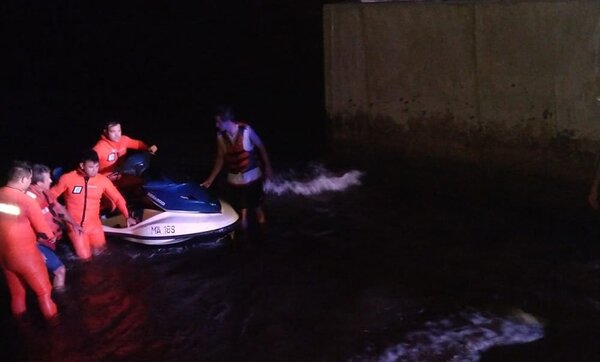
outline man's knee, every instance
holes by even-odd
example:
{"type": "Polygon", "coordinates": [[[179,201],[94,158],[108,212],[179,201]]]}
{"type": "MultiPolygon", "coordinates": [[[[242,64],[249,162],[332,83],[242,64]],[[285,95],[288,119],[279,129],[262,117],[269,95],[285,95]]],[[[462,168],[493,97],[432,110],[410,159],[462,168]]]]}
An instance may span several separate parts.
{"type": "Polygon", "coordinates": [[[91,259],[92,254],[89,245],[78,245],[80,246],[75,245],[75,250],[77,257],[85,261],[91,259]]]}
{"type": "Polygon", "coordinates": [[[98,248],[102,248],[106,245],[106,241],[104,232],[101,228],[101,227],[96,230],[93,231],[89,236],[89,243],[90,247],[96,249],[98,248]]]}
{"type": "Polygon", "coordinates": [[[56,269],[53,273],[56,276],[63,276],[63,278],[66,274],[66,267],[63,265],[56,269]]]}
{"type": "Polygon", "coordinates": [[[64,288],[65,286],[66,267],[63,265],[55,270],[53,274],[54,274],[53,284],[53,288],[59,290],[64,288]]]}
{"type": "Polygon", "coordinates": [[[85,260],[91,258],[91,252],[90,248],[89,241],[86,235],[70,235],[71,240],[77,256],[81,259],[85,260]]]}

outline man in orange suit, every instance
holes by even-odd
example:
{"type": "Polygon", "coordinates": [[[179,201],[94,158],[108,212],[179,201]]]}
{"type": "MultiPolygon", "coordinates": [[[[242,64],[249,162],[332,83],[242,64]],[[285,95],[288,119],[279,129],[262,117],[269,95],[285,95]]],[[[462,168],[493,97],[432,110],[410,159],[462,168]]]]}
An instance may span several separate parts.
{"type": "Polygon", "coordinates": [[[47,222],[56,237],[48,241],[43,239],[38,240],[38,248],[42,254],[49,272],[54,275],[53,282],[54,288],[60,290],[65,288],[66,267],[55,253],[56,248],[56,244],[62,237],[63,233],[63,229],[68,222],[75,231],[80,233],[82,230],[79,224],[75,222],[68,212],[56,199],[49,191],[52,182],[51,175],[51,171],[47,165],[35,164],[32,169],[33,173],[31,184],[25,193],[32,198],[38,203],[47,222]]]}
{"type": "Polygon", "coordinates": [[[99,252],[104,248],[106,241],[100,218],[100,201],[103,196],[107,197],[110,201],[127,218],[127,227],[136,223],[129,215],[125,200],[121,194],[107,177],[98,173],[99,167],[99,161],[97,153],[92,149],[83,154],[77,169],[63,175],[55,186],[50,189],[55,198],[63,194],[67,210],[82,229],[82,232],[77,232],[71,225],[67,225],[67,233],[74,246],[77,255],[84,260],[89,260],[94,252],[99,252]]]}
{"type": "Polygon", "coordinates": [[[4,271],[11,297],[11,310],[14,316],[22,316],[26,311],[26,285],[32,288],[37,297],[40,310],[46,319],[53,319],[57,314],[57,308],[51,297],[52,289],[45,263],[37,247],[37,239],[49,240],[55,236],[46,221],[37,202],[26,195],[25,191],[31,185],[32,171],[31,166],[25,162],[15,161],[8,173],[7,184],[0,189],[0,265],[4,271]]]}
{"type": "Polygon", "coordinates": [[[158,149],[156,145],[149,146],[141,140],[134,139],[122,134],[121,125],[119,121],[112,120],[107,122],[104,128],[103,133],[100,139],[93,148],[97,153],[99,158],[99,171],[102,175],[106,176],[119,187],[127,187],[139,184],[140,180],[136,176],[120,174],[117,170],[119,164],[118,160],[127,153],[128,149],[147,151],[152,154],[156,153],[158,149]]]}

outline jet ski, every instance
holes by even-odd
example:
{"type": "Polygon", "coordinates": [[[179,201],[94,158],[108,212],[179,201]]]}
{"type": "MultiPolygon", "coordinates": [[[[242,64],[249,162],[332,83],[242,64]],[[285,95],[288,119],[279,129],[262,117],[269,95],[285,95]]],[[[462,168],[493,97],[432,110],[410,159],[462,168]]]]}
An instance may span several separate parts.
{"type": "MultiPolygon", "coordinates": [[[[194,183],[184,182],[176,182],[164,176],[158,179],[145,181],[142,186],[140,201],[136,200],[135,205],[141,205],[133,208],[132,214],[139,222],[135,225],[127,227],[127,222],[123,214],[106,215],[102,216],[103,229],[106,235],[112,236],[136,243],[157,246],[179,243],[196,237],[207,236],[219,237],[233,232],[239,217],[235,210],[227,203],[210,194],[207,189],[194,183]]],[[[131,154],[119,169],[120,173],[140,176],[149,167],[151,155],[145,152],[131,154]]]]}

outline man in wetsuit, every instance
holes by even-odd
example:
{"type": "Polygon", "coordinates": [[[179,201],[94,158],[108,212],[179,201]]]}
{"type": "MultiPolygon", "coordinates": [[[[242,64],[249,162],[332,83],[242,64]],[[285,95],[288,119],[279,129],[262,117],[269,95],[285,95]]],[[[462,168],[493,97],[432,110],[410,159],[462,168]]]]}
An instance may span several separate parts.
{"type": "Polygon", "coordinates": [[[63,289],[65,285],[66,268],[62,262],[55,253],[56,247],[56,242],[62,238],[63,232],[62,230],[68,223],[77,234],[82,232],[81,226],[75,222],[68,212],[56,199],[49,191],[52,181],[50,174],[51,170],[47,166],[39,164],[34,164],[33,169],[32,181],[26,193],[26,194],[38,202],[47,222],[55,236],[53,239],[47,240],[42,238],[38,239],[38,248],[42,254],[48,269],[54,276],[53,285],[54,289],[63,289]]]}
{"type": "Polygon", "coordinates": [[[135,224],[135,220],[130,217],[124,198],[108,178],[98,173],[99,167],[99,161],[97,153],[90,149],[82,155],[78,168],[61,176],[58,183],[49,190],[56,198],[64,194],[66,208],[76,222],[82,229],[81,233],[70,225],[67,225],[67,233],[74,246],[77,256],[85,260],[89,260],[93,253],[99,252],[104,248],[106,241],[100,218],[100,201],[103,196],[107,197],[126,218],[128,227],[135,224]]]}
{"type": "Polygon", "coordinates": [[[235,115],[229,106],[218,107],[215,117],[216,125],[218,129],[217,138],[217,152],[213,168],[209,176],[201,185],[209,188],[225,164],[227,171],[227,182],[231,192],[231,200],[232,205],[240,215],[241,225],[241,230],[248,230],[248,209],[254,209],[259,226],[263,227],[267,223],[262,205],[264,196],[263,187],[263,181],[272,177],[272,171],[267,151],[260,138],[249,125],[235,121],[235,115]]]}
{"type": "Polygon", "coordinates": [[[152,154],[156,153],[158,149],[156,145],[147,146],[147,144],[140,140],[134,139],[122,134],[120,121],[112,120],[106,123],[100,139],[93,148],[97,153],[99,158],[99,173],[107,177],[119,187],[127,187],[139,185],[141,181],[136,176],[120,174],[117,170],[119,157],[120,158],[126,154],[128,149],[147,151],[152,154]]]}
{"type": "Polygon", "coordinates": [[[36,295],[40,309],[45,318],[52,319],[57,315],[57,308],[51,297],[52,288],[50,284],[48,273],[41,254],[37,248],[37,240],[42,239],[47,240],[53,238],[54,236],[43,215],[38,204],[31,198],[25,195],[25,190],[30,186],[32,175],[31,166],[27,163],[16,160],[8,172],[7,184],[0,189],[0,265],[3,269],[11,296],[11,310],[14,316],[22,316],[26,311],[26,285],[32,288],[36,295]]]}

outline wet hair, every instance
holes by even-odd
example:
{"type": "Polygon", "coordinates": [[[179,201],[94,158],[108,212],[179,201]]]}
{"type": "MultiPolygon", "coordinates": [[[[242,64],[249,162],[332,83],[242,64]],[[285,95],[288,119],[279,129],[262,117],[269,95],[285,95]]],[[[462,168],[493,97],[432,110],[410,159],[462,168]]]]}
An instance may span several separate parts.
{"type": "Polygon", "coordinates": [[[84,151],[81,155],[79,161],[80,163],[84,163],[88,161],[93,161],[91,162],[97,163],[99,162],[99,158],[97,152],[92,149],[91,149],[84,151]]]}
{"type": "Polygon", "coordinates": [[[32,170],[31,166],[28,162],[24,161],[20,161],[16,160],[17,161],[13,161],[12,165],[9,169],[7,173],[7,181],[11,182],[17,181],[24,177],[28,177],[32,175],[32,170]]]}
{"type": "Polygon", "coordinates": [[[221,118],[221,120],[225,121],[229,120],[233,121],[235,119],[235,115],[233,110],[231,106],[225,105],[221,105],[216,108],[215,116],[217,116],[221,118]]]}
{"type": "Polygon", "coordinates": [[[43,175],[46,173],[51,174],[51,171],[49,167],[45,165],[41,164],[34,164],[32,168],[32,184],[36,184],[39,182],[43,181],[44,179],[43,175]]]}
{"type": "Polygon", "coordinates": [[[103,130],[108,131],[108,129],[114,126],[119,125],[122,123],[117,119],[110,119],[106,121],[105,121],[103,130]]]}

